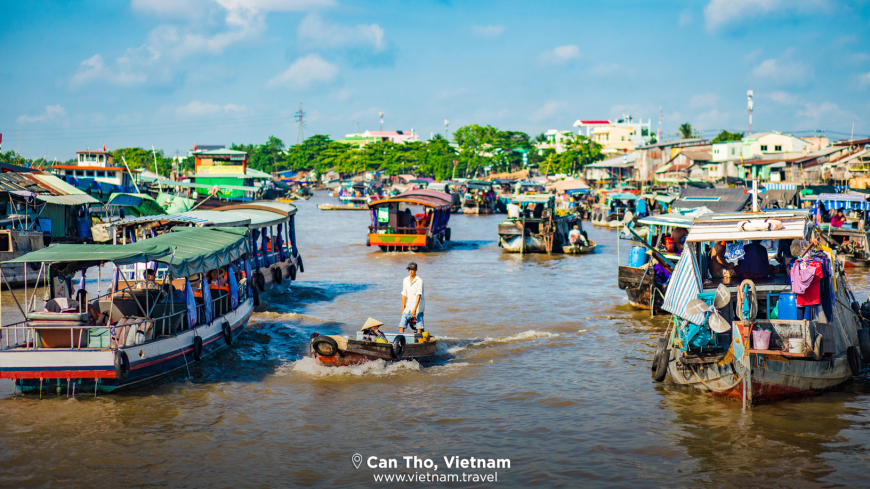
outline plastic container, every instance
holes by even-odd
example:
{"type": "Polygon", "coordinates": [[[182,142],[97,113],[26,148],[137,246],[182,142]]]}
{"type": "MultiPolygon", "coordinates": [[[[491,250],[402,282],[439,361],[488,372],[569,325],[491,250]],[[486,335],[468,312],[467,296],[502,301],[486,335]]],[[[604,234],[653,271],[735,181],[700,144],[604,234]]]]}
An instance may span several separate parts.
{"type": "Polygon", "coordinates": [[[629,258],[628,266],[632,267],[637,268],[641,267],[647,263],[649,259],[648,255],[646,253],[646,248],[637,246],[639,247],[632,247],[630,251],[629,258]]]}
{"type": "Polygon", "coordinates": [[[790,353],[804,353],[804,342],[803,338],[788,338],[789,350],[790,353]]]}
{"type": "Polygon", "coordinates": [[[753,348],[757,350],[769,350],[769,343],[771,335],[771,331],[759,330],[752,330],[752,338],[753,348]]]}
{"type": "Polygon", "coordinates": [[[781,320],[797,320],[797,309],[795,295],[793,294],[781,294],[777,303],[777,318],[781,320]]]}
{"type": "Polygon", "coordinates": [[[670,237],[664,237],[664,242],[666,250],[670,252],[674,252],[674,243],[672,238],[670,237]]]}

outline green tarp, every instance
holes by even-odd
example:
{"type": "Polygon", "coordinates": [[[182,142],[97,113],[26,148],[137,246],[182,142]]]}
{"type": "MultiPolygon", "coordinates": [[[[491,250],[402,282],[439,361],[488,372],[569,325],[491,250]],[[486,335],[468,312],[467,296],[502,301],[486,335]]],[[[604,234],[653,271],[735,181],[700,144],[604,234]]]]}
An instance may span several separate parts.
{"type": "Polygon", "coordinates": [[[196,205],[196,200],[179,196],[175,196],[161,192],[157,196],[156,202],[163,208],[163,212],[167,214],[176,214],[189,211],[196,205]]]}
{"type": "Polygon", "coordinates": [[[64,267],[68,272],[89,267],[102,262],[113,262],[120,265],[152,261],[167,263],[172,262],[170,272],[173,277],[186,277],[224,266],[249,251],[249,243],[246,237],[247,229],[233,228],[175,228],[173,232],[125,245],[92,245],[58,244],[27,254],[4,263],[42,262],[57,263],[81,263],[80,267],[72,266],[64,267]],[[175,258],[171,256],[175,249],[175,258]]]}
{"type": "Polygon", "coordinates": [[[112,193],[106,206],[115,206],[124,207],[125,214],[136,217],[164,214],[164,210],[158,202],[150,196],[142,194],[116,193],[112,193]]]}

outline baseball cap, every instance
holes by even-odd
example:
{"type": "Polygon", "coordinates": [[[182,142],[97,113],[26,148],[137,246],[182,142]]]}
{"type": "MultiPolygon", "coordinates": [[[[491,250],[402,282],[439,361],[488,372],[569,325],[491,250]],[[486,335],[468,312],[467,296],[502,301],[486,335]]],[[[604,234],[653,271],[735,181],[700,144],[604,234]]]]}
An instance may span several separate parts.
{"type": "Polygon", "coordinates": [[[417,268],[418,268],[416,263],[414,262],[410,262],[407,267],[408,270],[415,270],[416,272],[417,268]]]}

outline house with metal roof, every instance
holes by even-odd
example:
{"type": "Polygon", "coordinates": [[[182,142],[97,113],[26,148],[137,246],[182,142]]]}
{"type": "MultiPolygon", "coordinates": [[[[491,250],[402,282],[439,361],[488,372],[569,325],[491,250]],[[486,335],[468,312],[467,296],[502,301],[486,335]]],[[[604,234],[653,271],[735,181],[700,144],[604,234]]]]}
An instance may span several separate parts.
{"type": "Polygon", "coordinates": [[[42,231],[48,240],[56,242],[80,242],[90,238],[89,206],[100,202],[86,193],[50,174],[36,173],[2,173],[0,177],[0,228],[8,230],[31,230],[42,231]]]}

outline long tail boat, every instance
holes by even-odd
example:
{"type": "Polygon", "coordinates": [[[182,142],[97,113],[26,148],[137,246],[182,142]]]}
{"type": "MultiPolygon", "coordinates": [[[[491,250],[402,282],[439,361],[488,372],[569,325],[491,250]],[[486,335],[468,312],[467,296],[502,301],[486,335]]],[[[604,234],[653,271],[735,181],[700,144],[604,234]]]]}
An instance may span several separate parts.
{"type": "Polygon", "coordinates": [[[425,251],[443,248],[443,243],[451,239],[451,232],[448,225],[451,214],[452,196],[443,192],[425,189],[419,189],[405,192],[394,197],[376,202],[371,204],[372,223],[369,228],[366,246],[379,246],[382,251],[425,251]],[[423,212],[414,213],[409,210],[411,205],[421,208],[423,212]]]}
{"type": "Polygon", "coordinates": [[[799,309],[794,305],[795,291],[783,264],[767,267],[767,274],[758,269],[756,278],[742,281],[713,278],[707,271],[709,256],[705,248],[719,242],[781,240],[817,239],[820,232],[811,222],[805,210],[728,214],[707,214],[695,219],[687,238],[687,244],[668,284],[663,307],[674,315],[667,333],[658,342],[652,373],[658,382],[670,378],[674,383],[719,396],[742,399],[749,404],[789,397],[812,395],[839,386],[862,371],[862,351],[865,361],[870,355],[870,333],[844,277],[844,269],[830,251],[813,244],[801,251],[800,258],[817,262],[826,275],[820,279],[821,295],[820,312],[809,319],[796,319],[799,309]]]}
{"type": "Polygon", "coordinates": [[[7,262],[19,266],[39,263],[40,277],[51,298],[44,302],[41,292],[16,303],[22,316],[19,322],[4,322],[0,328],[0,378],[12,379],[19,390],[26,392],[50,388],[108,392],[140,385],[202,360],[233,343],[248,322],[254,307],[250,289],[240,277],[245,265],[242,256],[250,251],[247,229],[217,228],[179,228],[175,232],[125,245],[53,245],[7,262]],[[69,298],[70,279],[89,270],[110,263],[118,266],[150,262],[167,270],[162,283],[131,283],[121,274],[108,293],[99,292],[92,299],[84,288],[69,298]],[[223,287],[206,286],[195,292],[192,284],[205,284],[204,273],[219,268],[226,271],[230,281],[223,287]]]}

